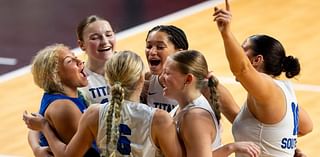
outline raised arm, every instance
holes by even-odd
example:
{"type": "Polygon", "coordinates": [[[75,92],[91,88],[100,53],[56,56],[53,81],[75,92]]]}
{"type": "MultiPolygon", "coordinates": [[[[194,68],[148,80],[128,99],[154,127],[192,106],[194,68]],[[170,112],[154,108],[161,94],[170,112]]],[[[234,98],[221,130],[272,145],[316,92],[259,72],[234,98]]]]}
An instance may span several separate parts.
{"type": "MultiPolygon", "coordinates": [[[[264,102],[270,100],[270,95],[275,92],[269,92],[271,91],[276,91],[276,93],[280,93],[276,86],[270,78],[269,79],[262,74],[257,71],[253,66],[250,61],[243,49],[240,45],[237,40],[234,36],[231,30],[231,19],[232,17],[228,0],[226,0],[226,10],[215,7],[214,20],[216,22],[223,39],[225,50],[226,55],[228,60],[231,71],[235,75],[237,80],[242,84],[244,88],[260,102],[264,102]]],[[[263,62],[263,59],[260,60],[263,62]]]]}
{"type": "MultiPolygon", "coordinates": [[[[272,123],[278,121],[282,117],[285,108],[284,105],[278,105],[284,103],[284,95],[281,90],[274,82],[272,78],[265,74],[261,73],[253,66],[251,62],[256,62],[256,64],[262,65],[263,61],[262,55],[259,56],[250,60],[249,59],[244,50],[240,45],[234,36],[231,30],[231,17],[232,17],[228,0],[226,0],[226,9],[220,9],[216,7],[213,15],[216,22],[219,30],[221,34],[224,44],[226,56],[228,60],[230,68],[232,72],[236,78],[248,92],[251,100],[255,102],[255,106],[253,112],[255,116],[260,115],[265,115],[261,117],[257,117],[258,119],[268,123],[272,123]],[[277,115],[271,120],[265,120],[264,117],[274,114],[274,110],[279,111],[277,115]]],[[[250,107],[253,108],[253,106],[250,107]]]]}

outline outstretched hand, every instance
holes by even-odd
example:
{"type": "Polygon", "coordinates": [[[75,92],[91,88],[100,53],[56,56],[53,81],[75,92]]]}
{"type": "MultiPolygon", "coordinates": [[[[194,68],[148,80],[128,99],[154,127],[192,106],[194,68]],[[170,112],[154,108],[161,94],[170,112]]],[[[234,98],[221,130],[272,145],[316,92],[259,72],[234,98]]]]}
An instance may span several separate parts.
{"type": "Polygon", "coordinates": [[[221,9],[217,7],[214,8],[214,12],[213,17],[214,15],[214,20],[217,24],[219,31],[222,32],[226,31],[230,26],[232,15],[230,11],[230,6],[228,0],[225,0],[226,5],[226,9],[221,9]]]}
{"type": "Polygon", "coordinates": [[[260,154],[260,147],[255,144],[252,142],[235,142],[233,147],[234,147],[236,153],[245,154],[249,155],[251,157],[258,157],[260,154]]]}
{"type": "Polygon", "coordinates": [[[47,121],[39,114],[34,113],[28,114],[26,110],[23,114],[23,119],[28,128],[33,130],[40,131],[42,130],[47,123],[47,121]]]}

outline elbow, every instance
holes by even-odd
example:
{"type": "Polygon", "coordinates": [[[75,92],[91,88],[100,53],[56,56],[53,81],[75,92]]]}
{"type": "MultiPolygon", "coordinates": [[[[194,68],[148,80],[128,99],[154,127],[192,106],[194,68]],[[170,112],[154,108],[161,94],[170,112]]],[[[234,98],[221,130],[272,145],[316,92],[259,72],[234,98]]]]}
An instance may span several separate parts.
{"type": "Polygon", "coordinates": [[[300,129],[299,127],[298,136],[300,137],[308,134],[312,132],[313,130],[313,124],[312,123],[310,124],[309,125],[302,128],[300,129]]]}

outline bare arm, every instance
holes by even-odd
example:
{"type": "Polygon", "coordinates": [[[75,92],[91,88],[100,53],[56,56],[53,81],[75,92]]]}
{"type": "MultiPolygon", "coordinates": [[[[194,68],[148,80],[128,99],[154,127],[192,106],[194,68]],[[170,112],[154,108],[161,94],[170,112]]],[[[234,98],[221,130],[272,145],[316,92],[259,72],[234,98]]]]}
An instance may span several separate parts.
{"type": "Polygon", "coordinates": [[[220,109],[221,111],[224,115],[229,121],[230,123],[234,123],[233,122],[240,110],[239,106],[237,104],[233,98],[233,97],[229,91],[220,83],[219,82],[217,89],[218,89],[220,105],[220,109]]]}
{"type": "Polygon", "coordinates": [[[79,121],[82,114],[78,107],[72,101],[68,100],[56,100],[48,107],[45,113],[45,118],[46,118],[56,134],[58,138],[60,138],[63,142],[67,144],[71,139],[75,133],[76,133],[79,121]]]}
{"type": "Polygon", "coordinates": [[[98,122],[99,112],[99,105],[91,105],[81,118],[79,123],[79,127],[76,133],[73,137],[70,142],[67,146],[57,139],[54,135],[52,131],[49,131],[49,127],[46,127],[44,131],[45,135],[48,139],[49,145],[50,145],[52,150],[56,156],[67,156],[80,157],[84,155],[86,151],[90,148],[93,141],[95,140],[98,122]]]}
{"type": "Polygon", "coordinates": [[[298,136],[303,136],[309,133],[313,130],[313,123],[307,112],[301,107],[299,105],[299,125],[298,136]]]}
{"type": "MultiPolygon", "coordinates": [[[[248,92],[252,101],[255,101],[256,106],[251,106],[251,109],[254,108],[256,109],[251,110],[256,117],[261,121],[267,123],[271,123],[278,122],[282,117],[285,112],[284,98],[284,94],[282,92],[274,82],[272,78],[264,74],[262,74],[255,69],[246,55],[244,51],[234,36],[230,28],[231,18],[232,17],[228,0],[226,0],[226,10],[222,9],[215,8],[214,19],[216,22],[224,42],[225,51],[229,64],[230,68],[232,72],[236,77],[236,78],[248,92]],[[278,111],[275,116],[274,110],[278,111]],[[264,118],[266,117],[272,117],[270,118],[264,118]]],[[[254,104],[251,103],[247,105],[254,104]]]]}
{"type": "MultiPolygon", "coordinates": [[[[73,102],[65,100],[57,100],[52,103],[48,108],[45,114],[46,118],[50,120],[49,121],[54,127],[55,133],[62,139],[64,143],[68,143],[76,131],[77,127],[77,124],[82,113],[79,110],[73,102]]],[[[53,154],[48,146],[42,148],[39,144],[39,132],[31,130],[28,134],[28,140],[29,144],[32,149],[35,156],[48,156],[53,154]]]]}
{"type": "Polygon", "coordinates": [[[184,143],[186,149],[187,157],[207,157],[212,155],[211,147],[211,143],[212,143],[216,134],[215,129],[215,125],[210,114],[206,111],[202,109],[197,109],[197,108],[189,111],[184,115],[181,124],[180,136],[182,139],[184,143]]]}
{"type": "Polygon", "coordinates": [[[214,19],[217,24],[224,42],[225,51],[229,64],[230,68],[232,72],[248,92],[254,96],[258,100],[265,100],[270,97],[270,89],[276,88],[271,79],[267,79],[260,74],[253,66],[235,37],[234,36],[230,28],[232,15],[231,14],[229,5],[228,0],[226,0],[226,10],[222,9],[215,8],[214,19]]]}
{"type": "Polygon", "coordinates": [[[40,133],[37,131],[30,130],[28,133],[28,141],[29,145],[31,148],[35,157],[44,157],[42,156],[51,157],[53,155],[49,147],[47,146],[40,146],[39,143],[39,137],[40,133]]]}
{"type": "Polygon", "coordinates": [[[212,152],[212,156],[215,157],[226,157],[233,153],[240,153],[249,155],[251,157],[258,157],[260,153],[260,149],[257,145],[252,142],[237,142],[233,143],[230,143],[222,146],[212,152]]]}
{"type": "Polygon", "coordinates": [[[179,157],[183,156],[183,152],[181,146],[179,142],[178,136],[176,132],[176,126],[173,120],[166,111],[158,109],[155,114],[152,123],[151,133],[153,138],[153,140],[157,146],[158,146],[165,156],[170,157],[179,157]]]}
{"type": "Polygon", "coordinates": [[[78,157],[83,156],[90,147],[96,136],[97,127],[98,121],[98,116],[99,110],[96,104],[96,106],[89,107],[89,108],[82,117],[80,121],[79,128],[76,133],[73,137],[68,145],[65,144],[57,138],[55,134],[47,121],[42,117],[38,115],[36,117],[28,114],[24,112],[23,118],[29,128],[35,130],[41,130],[44,134],[47,139],[50,146],[55,156],[59,157],[62,156],[71,156],[78,157]]]}

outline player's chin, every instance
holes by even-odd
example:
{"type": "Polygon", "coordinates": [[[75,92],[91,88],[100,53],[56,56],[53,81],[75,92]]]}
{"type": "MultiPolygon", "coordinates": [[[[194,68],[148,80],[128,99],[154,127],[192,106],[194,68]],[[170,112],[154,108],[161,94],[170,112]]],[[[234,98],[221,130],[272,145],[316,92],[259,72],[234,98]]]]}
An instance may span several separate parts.
{"type": "Polygon", "coordinates": [[[87,79],[83,80],[83,79],[79,81],[79,87],[84,87],[88,85],[88,80],[87,79]]]}
{"type": "Polygon", "coordinates": [[[171,98],[169,97],[171,97],[170,93],[166,87],[164,87],[163,90],[163,96],[171,98]]]}

